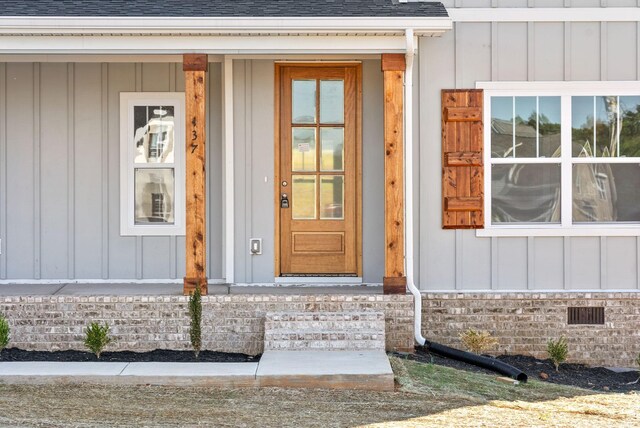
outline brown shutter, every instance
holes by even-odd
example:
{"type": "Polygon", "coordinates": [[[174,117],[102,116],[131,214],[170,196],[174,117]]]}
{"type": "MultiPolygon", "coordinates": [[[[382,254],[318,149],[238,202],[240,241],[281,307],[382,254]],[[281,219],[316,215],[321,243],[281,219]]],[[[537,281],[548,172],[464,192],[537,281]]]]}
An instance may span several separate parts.
{"type": "Polygon", "coordinates": [[[442,145],[443,155],[442,159],[443,171],[442,187],[443,219],[443,229],[480,229],[484,227],[484,187],[483,152],[483,90],[442,90],[442,145]]]}

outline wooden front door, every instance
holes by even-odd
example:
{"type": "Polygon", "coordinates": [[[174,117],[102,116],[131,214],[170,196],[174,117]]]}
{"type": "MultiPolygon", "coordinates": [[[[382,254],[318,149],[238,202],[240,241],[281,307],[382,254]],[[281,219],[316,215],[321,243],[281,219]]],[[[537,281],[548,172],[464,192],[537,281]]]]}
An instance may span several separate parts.
{"type": "Polygon", "coordinates": [[[316,275],[360,276],[359,224],[360,188],[359,178],[360,100],[360,64],[323,66],[315,65],[277,65],[279,122],[278,139],[278,181],[276,185],[277,241],[276,274],[281,276],[316,275]]]}

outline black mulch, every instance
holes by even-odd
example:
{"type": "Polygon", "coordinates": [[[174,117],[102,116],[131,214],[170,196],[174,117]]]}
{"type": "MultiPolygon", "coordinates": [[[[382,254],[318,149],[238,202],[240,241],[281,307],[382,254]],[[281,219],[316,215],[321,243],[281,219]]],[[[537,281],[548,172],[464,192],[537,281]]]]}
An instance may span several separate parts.
{"type": "MultiPolygon", "coordinates": [[[[637,371],[617,373],[602,367],[590,367],[579,364],[562,364],[558,373],[550,360],[540,360],[529,356],[515,355],[503,355],[496,358],[519,369],[527,374],[530,379],[600,391],[626,392],[633,391],[640,391],[640,383],[630,384],[638,379],[640,375],[637,371]],[[547,374],[549,379],[544,380],[540,377],[541,372],[547,374]]],[[[496,373],[473,365],[443,357],[429,352],[423,349],[417,349],[415,354],[408,355],[410,359],[421,362],[431,363],[458,369],[495,375],[496,373]]]]}
{"type": "Polygon", "coordinates": [[[195,359],[194,353],[190,351],[158,350],[146,352],[132,352],[128,351],[116,352],[103,352],[99,360],[92,353],[72,350],[47,352],[39,351],[27,351],[15,348],[8,348],[0,352],[0,361],[47,361],[70,362],[96,361],[113,362],[256,362],[260,360],[260,356],[252,356],[236,353],[228,353],[209,351],[201,351],[198,359],[195,359]]]}

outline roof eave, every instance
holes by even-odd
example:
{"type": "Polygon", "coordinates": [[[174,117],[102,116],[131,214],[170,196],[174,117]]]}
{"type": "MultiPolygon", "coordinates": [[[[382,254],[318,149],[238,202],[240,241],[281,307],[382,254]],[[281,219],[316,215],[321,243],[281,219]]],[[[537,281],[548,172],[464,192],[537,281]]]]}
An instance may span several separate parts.
{"type": "Polygon", "coordinates": [[[219,17],[193,18],[162,17],[0,17],[0,35],[43,35],[60,36],[113,35],[264,35],[394,35],[403,34],[406,29],[412,29],[416,36],[438,36],[452,28],[452,20],[448,17],[280,17],[276,18],[252,17],[223,18],[219,17]]]}

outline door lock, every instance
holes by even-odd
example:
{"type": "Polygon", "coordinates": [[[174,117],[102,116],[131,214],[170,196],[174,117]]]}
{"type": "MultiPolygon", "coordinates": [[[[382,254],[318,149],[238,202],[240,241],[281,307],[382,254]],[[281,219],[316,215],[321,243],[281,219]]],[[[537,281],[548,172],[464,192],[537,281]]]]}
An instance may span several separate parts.
{"type": "Polygon", "coordinates": [[[282,193],[284,194],[281,194],[280,207],[283,208],[289,208],[289,201],[288,197],[286,193],[282,193]]]}

